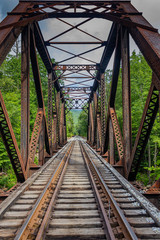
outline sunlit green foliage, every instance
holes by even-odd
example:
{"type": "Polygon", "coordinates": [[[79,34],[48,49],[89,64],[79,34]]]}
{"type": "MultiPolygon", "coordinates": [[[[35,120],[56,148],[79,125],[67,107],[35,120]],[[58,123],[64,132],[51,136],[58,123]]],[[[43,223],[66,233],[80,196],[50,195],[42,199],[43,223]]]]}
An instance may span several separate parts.
{"type": "Polygon", "coordinates": [[[78,123],[76,127],[76,131],[77,135],[84,137],[87,137],[87,129],[88,121],[88,117],[85,111],[81,111],[81,112],[78,119],[78,123]]]}

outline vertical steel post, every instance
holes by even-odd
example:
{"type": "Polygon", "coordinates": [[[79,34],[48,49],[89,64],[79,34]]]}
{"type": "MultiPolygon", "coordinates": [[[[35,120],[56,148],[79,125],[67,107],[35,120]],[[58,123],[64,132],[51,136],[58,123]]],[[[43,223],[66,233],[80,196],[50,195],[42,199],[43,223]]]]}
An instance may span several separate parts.
{"type": "Polygon", "coordinates": [[[53,89],[52,96],[52,101],[53,117],[53,129],[52,127],[53,135],[52,133],[53,141],[52,139],[53,145],[53,152],[57,150],[57,118],[56,103],[56,93],[53,82],[52,81],[53,86],[52,84],[52,91],[53,89]]]}
{"type": "Polygon", "coordinates": [[[98,123],[97,123],[96,136],[97,136],[96,145],[96,149],[97,151],[100,147],[100,140],[98,130],[98,123]]]}
{"type": "Polygon", "coordinates": [[[22,32],[21,45],[21,154],[25,167],[26,167],[29,154],[29,129],[30,123],[29,125],[30,120],[30,116],[29,99],[29,83],[30,55],[30,25],[26,26],[22,32]]]}
{"type": "Polygon", "coordinates": [[[89,115],[89,102],[88,105],[88,122],[87,135],[87,140],[89,143],[89,133],[90,129],[89,131],[90,126],[89,117],[90,113],[89,115]]]}
{"type": "Polygon", "coordinates": [[[67,141],[67,136],[66,123],[66,114],[65,109],[66,111],[65,101],[64,103],[64,143],[68,142],[67,141]]]}
{"type": "Polygon", "coordinates": [[[44,163],[44,150],[45,136],[45,125],[44,116],[43,118],[41,128],[39,138],[39,165],[41,165],[41,167],[44,163]]]}
{"type": "Polygon", "coordinates": [[[57,115],[56,113],[57,117],[57,135],[56,133],[57,141],[57,148],[59,144],[60,146],[60,128],[59,130],[60,124],[60,92],[57,92],[56,99],[56,109],[57,115]]]}
{"type": "Polygon", "coordinates": [[[90,124],[91,128],[90,133],[91,131],[90,135],[91,133],[91,144],[93,147],[94,139],[94,127],[93,116],[93,112],[92,103],[90,103],[90,124]]]}
{"type": "Polygon", "coordinates": [[[53,150],[54,152],[57,148],[57,114],[55,113],[53,113],[53,150]]]}
{"type": "Polygon", "coordinates": [[[49,142],[50,150],[52,156],[52,73],[51,71],[48,75],[48,128],[49,142]]]}
{"type": "Polygon", "coordinates": [[[104,150],[105,134],[105,77],[103,72],[101,75],[101,86],[100,84],[101,90],[101,154],[104,154],[104,150]]]}
{"type": "Polygon", "coordinates": [[[111,119],[109,119],[109,140],[110,152],[110,156],[109,160],[111,165],[114,165],[115,161],[114,163],[114,135],[112,123],[111,119]]]}
{"type": "Polygon", "coordinates": [[[64,135],[64,103],[63,101],[61,105],[61,109],[60,124],[60,146],[63,146],[64,142],[64,137],[63,139],[64,135]]]}
{"type": "Polygon", "coordinates": [[[131,155],[131,104],[130,85],[130,72],[129,53],[129,34],[127,29],[123,27],[122,28],[122,37],[121,46],[122,66],[122,92],[123,112],[123,133],[124,153],[124,167],[125,177],[127,174],[127,166],[129,162],[131,155]]]}
{"type": "Polygon", "coordinates": [[[102,145],[102,137],[101,124],[101,120],[99,112],[97,115],[97,126],[99,139],[100,149],[102,145]]]}
{"type": "Polygon", "coordinates": [[[94,111],[94,145],[97,145],[97,94],[95,91],[93,94],[94,111]]]}

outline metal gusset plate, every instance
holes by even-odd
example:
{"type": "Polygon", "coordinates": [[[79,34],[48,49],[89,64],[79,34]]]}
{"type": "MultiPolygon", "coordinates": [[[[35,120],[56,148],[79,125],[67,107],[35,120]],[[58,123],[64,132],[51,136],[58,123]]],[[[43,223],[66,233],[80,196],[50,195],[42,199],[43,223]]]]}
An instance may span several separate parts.
{"type": "Polygon", "coordinates": [[[34,160],[36,152],[38,142],[41,128],[43,117],[43,110],[41,109],[39,109],[37,113],[36,119],[34,124],[34,128],[33,130],[31,139],[29,149],[29,158],[27,164],[27,170],[28,172],[31,163],[34,163],[34,160]]]}
{"type": "Polygon", "coordinates": [[[114,134],[114,136],[115,138],[118,151],[119,159],[122,164],[123,156],[124,152],[123,145],[122,137],[120,129],[117,118],[115,111],[113,108],[110,108],[110,115],[112,123],[114,134]]]}

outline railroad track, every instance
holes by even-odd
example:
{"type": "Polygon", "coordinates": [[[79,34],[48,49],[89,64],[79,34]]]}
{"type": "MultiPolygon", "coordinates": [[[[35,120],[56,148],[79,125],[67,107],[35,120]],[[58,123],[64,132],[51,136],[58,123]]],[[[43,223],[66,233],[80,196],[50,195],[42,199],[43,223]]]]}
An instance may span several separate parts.
{"type": "Polygon", "coordinates": [[[83,141],[78,139],[70,142],[45,165],[19,188],[7,199],[0,205],[0,239],[13,239],[17,240],[34,239],[38,240],[43,239],[81,239],[85,240],[90,239],[105,239],[109,240],[122,239],[160,239],[160,212],[147,200],[138,192],[113,168],[108,164],[91,148],[83,141]]]}
{"type": "Polygon", "coordinates": [[[124,232],[124,227],[119,217],[116,209],[114,205],[118,205],[122,214],[123,214],[124,222],[131,226],[135,234],[138,239],[160,239],[160,211],[151,203],[140,193],[108,163],[92,149],[89,145],[82,141],[83,148],[87,154],[88,158],[91,163],[92,167],[94,166],[95,170],[97,171],[99,176],[94,177],[96,178],[100,178],[106,188],[101,192],[108,198],[104,197],[104,204],[107,203],[106,211],[108,208],[108,202],[110,206],[110,211],[109,215],[111,226],[115,222],[119,224],[119,226],[115,228],[118,235],[119,233],[118,239],[121,239],[121,233],[124,232]]]}
{"type": "Polygon", "coordinates": [[[69,152],[71,147],[71,143],[69,143],[50,159],[43,167],[34,174],[16,190],[5,200],[4,200],[0,206],[0,239],[14,239],[16,236],[19,230],[27,218],[36,203],[39,199],[45,188],[54,174],[58,166],[67,156],[69,152]]]}

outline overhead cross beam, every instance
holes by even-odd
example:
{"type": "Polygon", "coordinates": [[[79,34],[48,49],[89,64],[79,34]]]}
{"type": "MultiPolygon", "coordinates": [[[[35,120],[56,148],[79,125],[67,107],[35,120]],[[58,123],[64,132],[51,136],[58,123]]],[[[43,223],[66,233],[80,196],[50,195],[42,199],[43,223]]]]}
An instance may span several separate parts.
{"type": "Polygon", "coordinates": [[[71,65],[61,65],[59,64],[53,67],[55,68],[52,69],[56,70],[69,71],[92,71],[90,70],[94,71],[97,70],[98,66],[96,65],[79,65],[81,64],[77,65],[79,64],[71,65]]]}

